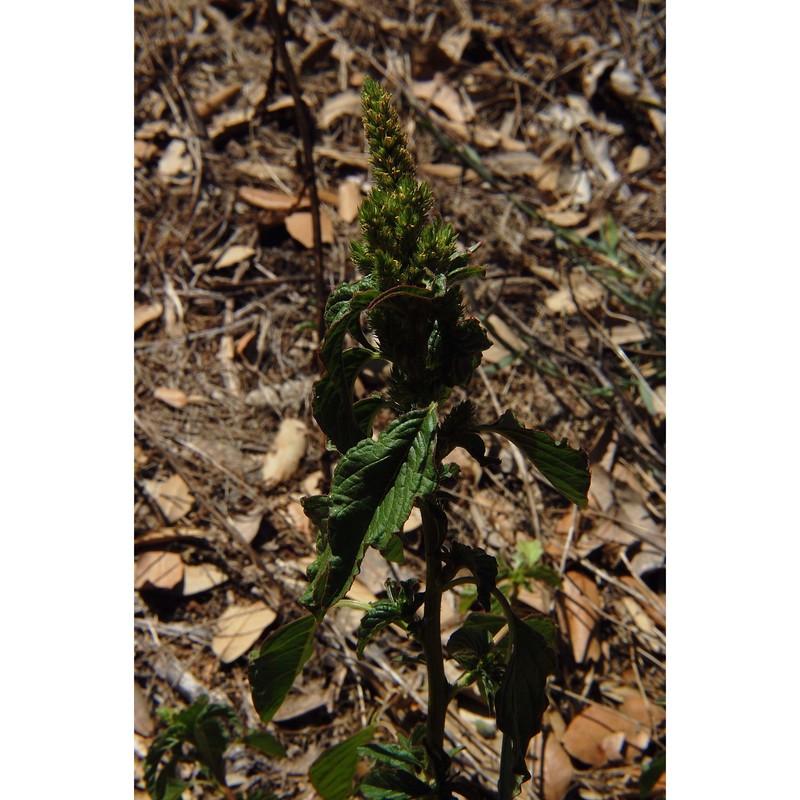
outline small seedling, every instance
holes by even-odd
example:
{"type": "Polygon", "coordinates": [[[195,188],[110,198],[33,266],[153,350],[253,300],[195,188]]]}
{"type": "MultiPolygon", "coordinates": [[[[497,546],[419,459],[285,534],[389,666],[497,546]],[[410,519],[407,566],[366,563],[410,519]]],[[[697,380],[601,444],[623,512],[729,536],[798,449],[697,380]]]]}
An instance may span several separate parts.
{"type": "MultiPolygon", "coordinates": [[[[313,414],[339,457],[328,494],[305,498],[303,508],[318,530],[317,557],[307,572],[311,582],[299,601],[309,612],[274,632],[251,658],[250,679],[254,704],[264,723],[272,719],[311,654],[314,635],[328,612],[344,601],[368,547],[378,549],[389,561],[403,561],[404,543],[401,530],[415,505],[421,513],[425,574],[414,580],[386,582],[387,598],[369,605],[358,629],[358,656],[381,629],[394,623],[420,644],[427,677],[427,722],[396,743],[372,742],[373,725],[332,749],[312,767],[311,781],[326,800],[350,796],[357,755],[368,757],[373,764],[356,789],[363,797],[452,799],[468,782],[453,771],[453,753],[445,748],[446,707],[464,687],[476,682],[496,716],[497,728],[503,733],[499,786],[500,800],[514,798],[530,775],[525,758],[532,737],[539,732],[548,703],[544,684],[556,667],[552,625],[547,618],[520,619],[498,585],[498,561],[482,549],[456,541],[448,529],[448,489],[457,483],[459,469],[446,458],[458,446],[483,465],[491,463],[482,434],[499,434],[515,444],[564,498],[585,507],[590,478],[586,454],[542,432],[528,428],[509,411],[492,421],[479,421],[472,402],[449,403],[454,387],[468,387],[489,341],[481,323],[464,312],[463,281],[484,276],[484,268],[468,265],[474,247],[460,252],[455,230],[432,211],[432,192],[426,183],[418,182],[406,139],[388,94],[369,78],[363,86],[363,117],[375,184],[360,210],[361,239],[352,244],[352,260],[362,277],[333,291],[325,307],[326,330],[319,352],[326,371],[314,387],[313,414]],[[475,608],[443,648],[440,619],[443,594],[465,584],[475,586],[475,608]],[[386,392],[355,400],[353,386],[362,368],[375,358],[392,363],[386,392]],[[464,672],[452,685],[444,670],[445,649],[464,672]],[[392,418],[378,431],[376,416],[392,418]]],[[[516,586],[531,577],[558,578],[536,563],[540,554],[523,549],[499,577],[516,586]]]]}

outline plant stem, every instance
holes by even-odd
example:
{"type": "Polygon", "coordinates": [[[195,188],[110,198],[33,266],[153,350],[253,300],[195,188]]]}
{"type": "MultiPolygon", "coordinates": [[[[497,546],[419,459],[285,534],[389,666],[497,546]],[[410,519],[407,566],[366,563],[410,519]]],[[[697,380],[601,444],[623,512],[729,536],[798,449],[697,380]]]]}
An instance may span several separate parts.
{"type": "Polygon", "coordinates": [[[428,690],[428,713],[426,735],[426,743],[433,764],[440,800],[451,800],[452,795],[447,784],[449,760],[444,751],[444,737],[445,719],[449,693],[449,686],[445,676],[441,638],[441,599],[442,595],[441,576],[441,546],[447,519],[442,512],[427,503],[421,503],[422,529],[426,563],[426,582],[421,641],[426,661],[428,690]]]}

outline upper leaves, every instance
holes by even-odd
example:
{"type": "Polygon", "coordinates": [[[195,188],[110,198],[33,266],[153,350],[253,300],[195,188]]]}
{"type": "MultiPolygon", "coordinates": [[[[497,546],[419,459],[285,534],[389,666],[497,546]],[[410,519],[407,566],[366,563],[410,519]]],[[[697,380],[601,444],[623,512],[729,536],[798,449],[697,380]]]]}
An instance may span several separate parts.
{"type": "Polygon", "coordinates": [[[437,418],[435,405],[407,413],[391,423],[376,439],[365,438],[347,451],[338,465],[332,481],[327,522],[327,545],[312,566],[313,581],[300,600],[316,614],[322,613],[345,594],[351,585],[368,544],[384,551],[391,543],[392,537],[406,521],[416,498],[432,495],[437,487],[433,455],[437,418]]]}

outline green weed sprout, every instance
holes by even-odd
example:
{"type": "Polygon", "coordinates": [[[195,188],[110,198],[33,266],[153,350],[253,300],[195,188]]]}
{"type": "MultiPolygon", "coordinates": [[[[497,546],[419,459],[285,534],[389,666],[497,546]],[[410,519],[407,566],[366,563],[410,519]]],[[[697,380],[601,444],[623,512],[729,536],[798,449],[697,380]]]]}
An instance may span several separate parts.
{"type": "Polygon", "coordinates": [[[398,743],[373,742],[374,725],[327,751],[311,770],[311,780],[325,800],[350,796],[357,756],[367,756],[373,765],[355,789],[365,798],[450,798],[466,785],[452,770],[452,756],[444,745],[446,709],[461,688],[476,682],[493,710],[503,735],[499,787],[500,800],[514,798],[529,775],[525,759],[531,738],[539,732],[548,703],[544,684],[557,667],[549,619],[521,620],[498,587],[498,562],[482,549],[457,542],[448,532],[447,500],[442,488],[458,480],[458,467],[444,460],[459,445],[482,464],[489,463],[482,433],[500,434],[516,445],[567,500],[585,507],[590,478],[586,454],[542,432],[525,427],[509,410],[491,422],[480,422],[469,400],[446,410],[453,388],[468,386],[490,341],[479,321],[465,313],[461,286],[465,280],[484,276],[484,268],[468,265],[473,249],[458,251],[456,231],[433,212],[431,187],[418,181],[405,136],[388,94],[374,80],[366,79],[362,94],[364,126],[370,153],[374,186],[360,208],[361,239],[352,244],[352,260],[362,277],[333,291],[325,307],[326,331],[319,351],[326,372],[314,386],[313,413],[333,449],[340,454],[328,494],[305,498],[303,508],[318,530],[316,559],[308,569],[310,582],[299,602],[310,612],[274,632],[251,658],[250,679],[254,704],[264,723],[271,720],[312,652],[314,634],[328,611],[342,601],[358,573],[367,547],[377,548],[388,560],[403,561],[402,528],[415,505],[420,510],[426,567],[423,591],[418,580],[386,582],[388,598],[371,604],[358,627],[358,655],[382,628],[395,623],[421,644],[427,677],[427,722],[398,743]],[[477,613],[470,613],[447,643],[446,650],[464,672],[452,686],[445,677],[440,618],[442,593],[464,584],[475,585],[477,613]],[[379,357],[392,365],[386,393],[354,400],[354,382],[366,363],[379,357]],[[378,434],[372,433],[376,413],[387,408],[393,419],[378,434]],[[506,624],[508,636],[496,636],[506,624]]]}

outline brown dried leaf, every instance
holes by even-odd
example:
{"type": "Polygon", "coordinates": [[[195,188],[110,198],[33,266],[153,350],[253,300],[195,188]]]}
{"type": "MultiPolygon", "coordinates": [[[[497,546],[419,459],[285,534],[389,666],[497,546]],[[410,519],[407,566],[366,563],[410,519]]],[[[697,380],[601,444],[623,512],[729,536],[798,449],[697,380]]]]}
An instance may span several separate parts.
{"type": "Polygon", "coordinates": [[[360,117],[362,111],[361,98],[359,93],[353,90],[349,90],[342,93],[335,95],[324,102],[317,116],[317,123],[322,128],[328,128],[334,121],[342,116],[351,116],[360,117]]]}
{"type": "Polygon", "coordinates": [[[584,308],[590,310],[599,306],[605,296],[606,291],[600,283],[587,276],[579,282],[575,282],[572,291],[567,287],[555,292],[545,300],[545,307],[552,313],[570,315],[577,313],[577,308],[573,299],[573,294],[578,303],[584,308]]]}
{"type": "Polygon", "coordinates": [[[278,724],[283,724],[295,719],[323,708],[327,708],[333,697],[336,687],[332,682],[327,689],[323,689],[322,683],[311,685],[312,692],[291,691],[271,720],[278,724]]]}
{"type": "MultiPolygon", "coordinates": [[[[291,237],[309,249],[314,247],[312,214],[307,211],[298,211],[287,216],[284,221],[287,231],[291,237]]],[[[320,213],[321,243],[331,243],[333,239],[333,225],[329,213],[321,207],[320,213]]]]}
{"type": "Polygon", "coordinates": [[[338,188],[338,201],[337,205],[340,217],[347,223],[349,223],[356,219],[361,201],[360,179],[349,178],[341,183],[338,188]]]}
{"type": "Polygon", "coordinates": [[[277,435],[270,451],[265,458],[262,470],[262,479],[267,487],[271,488],[287,481],[297,470],[302,459],[305,455],[307,444],[307,428],[301,420],[287,418],[282,421],[277,435]]]}
{"type": "Polygon", "coordinates": [[[600,607],[602,603],[600,593],[594,580],[580,571],[568,571],[564,577],[563,590],[564,596],[563,605],[567,618],[569,634],[574,657],[577,663],[582,663],[586,657],[588,646],[600,613],[592,606],[600,607]]]}
{"type": "Polygon", "coordinates": [[[561,741],[565,750],[576,759],[596,767],[601,766],[609,761],[609,756],[618,755],[625,741],[642,751],[649,743],[650,737],[641,724],[631,720],[614,710],[603,706],[590,706],[574,718],[570,723],[561,741]]]}
{"type": "Polygon", "coordinates": [[[239,188],[239,196],[251,205],[268,210],[286,211],[294,207],[297,203],[297,198],[281,192],[264,190],[254,187],[243,186],[239,188]]]}
{"type": "Polygon", "coordinates": [[[144,692],[137,682],[134,681],[134,731],[144,737],[150,737],[154,735],[157,727],[156,721],[152,713],[149,702],[144,692]]]}
{"type": "Polygon", "coordinates": [[[167,387],[157,387],[152,395],[157,399],[177,409],[182,409],[188,404],[188,396],[181,390],[177,388],[167,387]]]}
{"type": "Polygon", "coordinates": [[[215,623],[215,634],[212,639],[211,648],[223,663],[229,663],[235,660],[248,651],[253,644],[257,641],[267,627],[276,619],[277,615],[261,601],[251,604],[230,606],[215,623]]]}
{"type": "Polygon", "coordinates": [[[438,47],[452,62],[457,64],[460,60],[466,47],[469,43],[471,39],[471,32],[470,28],[462,29],[458,27],[454,27],[447,30],[439,39],[436,43],[438,47]]]}
{"type": "Polygon", "coordinates": [[[198,115],[202,118],[206,118],[226,102],[237,94],[242,89],[242,84],[238,82],[222,88],[209,95],[203,100],[198,101],[195,106],[198,115]]]}
{"type": "Polygon", "coordinates": [[[235,515],[227,517],[228,521],[234,528],[244,541],[250,544],[255,538],[260,528],[263,517],[263,512],[255,512],[257,513],[235,515]]]}
{"type": "Polygon", "coordinates": [[[651,731],[658,725],[666,719],[666,712],[663,706],[657,705],[642,695],[639,689],[631,686],[625,686],[620,691],[624,698],[619,708],[619,712],[638,721],[651,731]]]}
{"type": "Polygon", "coordinates": [[[572,210],[564,210],[566,211],[544,213],[543,216],[554,224],[563,227],[573,227],[583,222],[586,218],[586,213],[572,210]]]}
{"type": "Polygon", "coordinates": [[[256,250],[251,247],[243,245],[235,245],[228,248],[224,251],[215,265],[215,269],[222,269],[234,266],[250,258],[256,254],[256,250]]]}
{"type": "Polygon", "coordinates": [[[634,173],[644,169],[650,164],[650,151],[645,145],[636,145],[633,149],[629,158],[627,169],[629,173],[634,173]]]}
{"type": "Polygon", "coordinates": [[[174,522],[182,517],[191,509],[194,499],[182,477],[175,473],[167,480],[163,482],[152,480],[146,480],[142,482],[146,493],[154,499],[170,523],[174,522]]]}
{"type": "Polygon", "coordinates": [[[146,305],[134,305],[134,331],[138,330],[149,322],[159,318],[163,312],[163,305],[159,302],[146,305]]]}
{"type": "Polygon", "coordinates": [[[456,123],[462,123],[470,121],[475,115],[474,108],[465,106],[458,92],[438,78],[427,81],[414,81],[412,91],[417,98],[429,102],[445,114],[447,118],[456,123]]]}
{"type": "Polygon", "coordinates": [[[145,551],[135,562],[134,589],[148,588],[153,589],[172,590],[180,584],[183,578],[184,566],[179,554],[166,551],[145,551]]]}
{"type": "Polygon", "coordinates": [[[251,107],[246,109],[235,109],[217,114],[213,118],[207,129],[209,137],[212,141],[217,139],[223,135],[232,133],[240,129],[248,127],[254,118],[255,110],[251,107]]]}
{"type": "Polygon", "coordinates": [[[188,596],[200,593],[208,590],[227,581],[229,577],[214,565],[208,564],[199,564],[197,565],[188,565],[184,567],[183,595],[188,596]]]}

